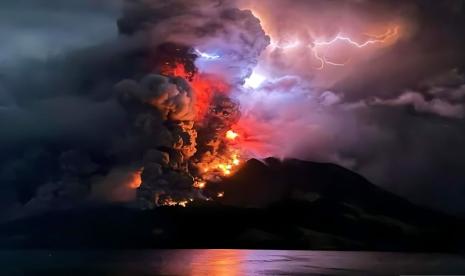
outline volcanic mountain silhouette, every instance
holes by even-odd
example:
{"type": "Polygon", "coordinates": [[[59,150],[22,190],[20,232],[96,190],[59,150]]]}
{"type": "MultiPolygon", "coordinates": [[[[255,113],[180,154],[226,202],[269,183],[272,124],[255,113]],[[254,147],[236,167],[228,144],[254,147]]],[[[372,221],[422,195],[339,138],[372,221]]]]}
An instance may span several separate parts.
{"type": "Polygon", "coordinates": [[[232,176],[219,183],[210,183],[205,192],[215,195],[224,190],[224,196],[214,201],[194,201],[185,208],[178,206],[162,206],[153,210],[143,210],[123,205],[107,206],[92,206],[52,212],[5,223],[0,226],[0,247],[18,248],[251,248],[381,250],[462,251],[465,244],[463,236],[465,229],[463,220],[416,205],[371,183],[358,174],[335,164],[320,163],[290,159],[281,161],[275,158],[268,158],[262,161],[254,159],[249,160],[232,176]]]}
{"type": "MultiPolygon", "coordinates": [[[[309,199],[316,196],[330,197],[335,200],[350,203],[362,204],[366,207],[375,208],[382,208],[384,204],[393,204],[408,208],[413,206],[405,200],[374,185],[360,175],[342,167],[331,163],[321,163],[291,159],[281,160],[271,157],[260,161],[256,159],[250,159],[237,173],[223,181],[220,185],[225,191],[224,202],[228,204],[259,207],[275,201],[289,199],[309,199]]],[[[387,212],[390,208],[383,208],[387,212]]]]}
{"type": "MultiPolygon", "coordinates": [[[[338,165],[329,163],[322,163],[292,159],[281,160],[271,157],[263,160],[249,159],[237,173],[213,187],[225,191],[222,201],[225,204],[246,207],[265,207],[275,202],[296,200],[312,202],[324,199],[348,205],[354,205],[373,212],[390,216],[413,217],[409,219],[417,220],[417,212],[424,213],[425,209],[413,204],[407,200],[375,185],[362,176],[352,171],[338,165]]],[[[432,211],[431,216],[439,215],[432,211]]]]}

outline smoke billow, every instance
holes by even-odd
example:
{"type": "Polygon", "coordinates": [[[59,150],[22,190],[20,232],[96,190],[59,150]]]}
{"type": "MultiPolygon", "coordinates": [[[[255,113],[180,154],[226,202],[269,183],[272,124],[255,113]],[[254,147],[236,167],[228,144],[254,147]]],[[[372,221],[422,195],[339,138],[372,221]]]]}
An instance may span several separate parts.
{"type": "MultiPolygon", "coordinates": [[[[203,197],[198,189],[204,181],[218,180],[222,172],[221,165],[229,168],[228,159],[238,154],[228,148],[224,135],[237,120],[240,115],[238,104],[228,96],[235,86],[243,83],[245,78],[249,76],[261,52],[267,46],[268,41],[258,21],[250,11],[242,11],[231,5],[221,1],[203,1],[193,4],[188,4],[184,1],[170,1],[164,2],[141,1],[127,3],[122,18],[117,22],[122,35],[139,38],[147,45],[152,69],[168,77],[145,76],[140,83],[128,80],[117,85],[120,97],[124,101],[130,117],[139,132],[146,134],[151,144],[144,144],[145,155],[142,167],[142,183],[139,189],[139,197],[147,207],[159,204],[185,204],[196,197],[203,197]],[[205,57],[202,51],[213,51],[220,61],[209,63],[209,56],[205,57]]],[[[231,169],[222,169],[228,173],[231,169]]]]}
{"type": "Polygon", "coordinates": [[[142,207],[147,208],[162,204],[184,204],[195,198],[205,198],[196,184],[208,180],[217,180],[222,171],[217,167],[229,150],[223,135],[240,115],[237,101],[232,100],[229,95],[251,72],[268,41],[258,21],[250,11],[244,11],[225,1],[199,1],[195,3],[175,1],[125,1],[121,16],[117,22],[119,36],[112,40],[44,62],[29,63],[28,67],[6,75],[2,84],[0,113],[2,128],[8,131],[1,137],[3,154],[0,175],[7,198],[18,198],[14,206],[23,205],[22,212],[35,212],[52,208],[63,208],[96,202],[131,202],[137,197],[142,207]],[[211,63],[198,51],[215,51],[221,58],[221,62],[211,63]],[[27,83],[23,81],[30,70],[36,72],[27,83]],[[8,120],[16,121],[14,125],[7,127],[8,120]]]}
{"type": "Polygon", "coordinates": [[[194,127],[194,121],[195,113],[193,92],[186,81],[181,78],[170,78],[159,75],[147,75],[139,83],[132,80],[124,80],[116,85],[119,102],[126,108],[133,135],[129,154],[137,154],[142,157],[139,162],[142,172],[142,184],[140,193],[149,206],[156,203],[155,198],[159,199],[161,203],[165,202],[161,195],[169,194],[166,196],[175,197],[170,191],[176,191],[176,199],[189,197],[193,184],[193,177],[189,175],[188,160],[196,153],[196,141],[197,133],[194,127]]]}
{"type": "Polygon", "coordinates": [[[119,29],[122,34],[133,36],[142,36],[149,47],[155,49],[157,45],[167,42],[184,45],[217,55],[222,58],[216,62],[199,59],[195,64],[205,73],[219,74],[229,83],[234,84],[243,82],[245,78],[249,76],[262,51],[268,44],[268,39],[265,35],[258,19],[254,17],[249,10],[240,10],[234,6],[234,1],[221,1],[203,0],[192,3],[180,0],[172,1],[128,1],[122,17],[118,22],[119,29]]]}

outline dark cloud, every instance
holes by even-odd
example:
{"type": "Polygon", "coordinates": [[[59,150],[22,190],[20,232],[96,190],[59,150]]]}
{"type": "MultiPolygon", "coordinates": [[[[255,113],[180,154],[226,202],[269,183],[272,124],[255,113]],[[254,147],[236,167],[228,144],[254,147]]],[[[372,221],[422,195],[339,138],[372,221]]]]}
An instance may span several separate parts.
{"type": "Polygon", "coordinates": [[[0,66],[15,66],[19,59],[35,59],[44,60],[67,51],[97,44],[116,35],[117,29],[114,23],[120,12],[121,1],[100,0],[96,1],[59,1],[13,1],[7,0],[0,3],[0,36],[4,38],[1,46],[0,57],[0,66]]]}

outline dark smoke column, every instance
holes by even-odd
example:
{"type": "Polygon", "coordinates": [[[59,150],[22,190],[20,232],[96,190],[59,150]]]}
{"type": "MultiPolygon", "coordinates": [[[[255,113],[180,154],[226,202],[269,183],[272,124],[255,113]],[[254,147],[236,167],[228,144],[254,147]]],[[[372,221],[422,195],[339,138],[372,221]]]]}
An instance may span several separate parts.
{"type": "Polygon", "coordinates": [[[144,156],[141,164],[143,169],[142,174],[142,184],[139,189],[139,197],[147,201],[143,204],[149,208],[154,204],[168,204],[172,202],[185,202],[190,196],[193,180],[188,171],[188,161],[196,152],[196,133],[193,120],[194,114],[192,90],[184,79],[178,78],[170,78],[158,75],[148,75],[139,82],[131,80],[125,80],[116,85],[119,100],[122,106],[126,109],[129,119],[132,123],[131,136],[127,139],[132,139],[135,147],[141,147],[140,154],[144,156]]]}
{"type": "MultiPolygon", "coordinates": [[[[213,95],[206,115],[201,120],[195,117],[199,91],[192,81],[194,75],[215,76],[227,83],[230,88],[230,93],[238,88],[251,73],[261,53],[269,42],[257,19],[248,11],[242,11],[233,6],[233,1],[215,1],[211,0],[189,1],[162,1],[143,0],[139,1],[126,1],[124,12],[117,25],[123,39],[129,39],[131,45],[136,45],[143,57],[147,75],[140,80],[124,80],[116,86],[120,101],[125,108],[133,125],[132,131],[139,140],[137,146],[141,155],[142,183],[139,188],[138,197],[144,207],[152,207],[158,205],[184,205],[196,198],[204,198],[200,191],[194,187],[195,181],[204,180],[200,167],[206,162],[213,164],[222,158],[217,156],[228,152],[226,145],[222,143],[222,138],[229,126],[237,120],[240,115],[239,106],[227,94],[213,95]],[[220,58],[214,62],[204,63],[201,56],[193,55],[196,49],[213,50],[219,53],[220,58]],[[192,74],[180,77],[176,74],[165,74],[163,68],[179,62],[192,74]]],[[[140,79],[141,72],[137,72],[135,79],[140,79]]]]}

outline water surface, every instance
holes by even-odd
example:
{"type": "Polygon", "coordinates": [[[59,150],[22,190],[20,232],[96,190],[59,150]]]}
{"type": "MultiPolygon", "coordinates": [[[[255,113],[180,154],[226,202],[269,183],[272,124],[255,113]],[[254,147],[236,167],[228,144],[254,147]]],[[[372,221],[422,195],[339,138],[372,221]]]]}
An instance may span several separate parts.
{"type": "Polygon", "coordinates": [[[1,275],[111,275],[116,276],[131,275],[183,275],[202,276],[211,275],[225,276],[248,275],[390,275],[413,274],[465,274],[465,257],[458,255],[367,252],[313,251],[252,250],[225,250],[150,250],[116,251],[28,251],[21,250],[13,251],[0,251],[1,275]]]}

